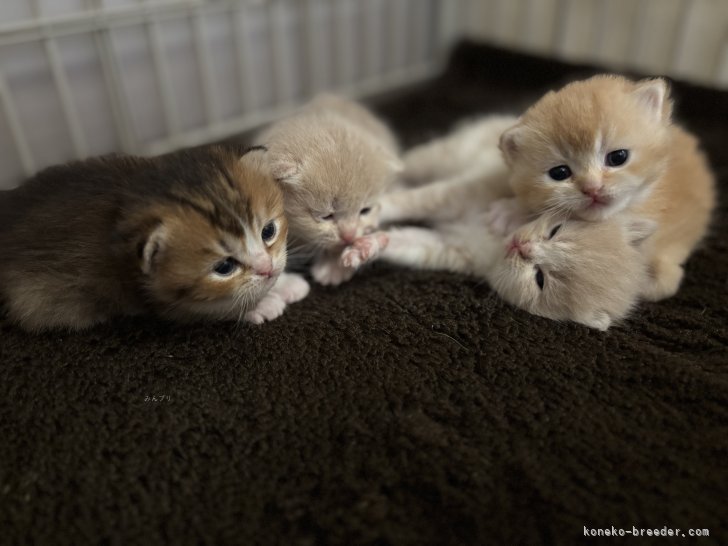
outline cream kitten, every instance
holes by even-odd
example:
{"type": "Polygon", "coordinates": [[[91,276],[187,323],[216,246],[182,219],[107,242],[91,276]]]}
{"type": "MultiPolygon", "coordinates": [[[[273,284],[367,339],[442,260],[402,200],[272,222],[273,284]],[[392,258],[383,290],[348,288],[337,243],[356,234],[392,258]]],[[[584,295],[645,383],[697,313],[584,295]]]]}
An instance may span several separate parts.
{"type": "Polygon", "coordinates": [[[279,317],[286,305],[306,296],[309,286],[300,276],[285,274],[287,221],[284,215],[283,195],[269,173],[261,148],[242,154],[240,150],[206,147],[150,158],[112,155],[45,169],[15,190],[0,194],[0,298],[6,305],[10,318],[28,330],[83,329],[120,315],[152,313],[176,320],[247,320],[257,323],[279,317]]]}
{"type": "MultiPolygon", "coordinates": [[[[715,202],[713,177],[694,137],[671,123],[672,104],[666,82],[661,79],[643,80],[635,83],[618,76],[602,75],[570,84],[557,92],[550,92],[524,113],[517,124],[502,135],[500,147],[512,172],[510,182],[520,207],[528,213],[560,211],[588,221],[602,221],[622,211],[656,222],[657,230],[646,249],[649,254],[651,283],[645,288],[644,296],[653,301],[671,296],[678,290],[683,274],[682,265],[706,231],[715,202]]],[[[500,202],[495,216],[506,217],[520,214],[513,202],[500,202]]],[[[501,225],[508,226],[512,222],[500,220],[501,225]]]]}
{"type": "Polygon", "coordinates": [[[286,210],[294,243],[302,244],[315,251],[316,256],[312,269],[314,279],[323,284],[336,285],[352,277],[354,269],[341,266],[339,258],[344,247],[363,235],[374,231],[379,223],[379,198],[394,180],[397,171],[401,169],[396,142],[391,132],[361,105],[339,97],[324,95],[315,99],[297,114],[274,124],[259,136],[258,141],[268,148],[271,168],[274,177],[283,183],[286,210]]]}
{"type": "Polygon", "coordinates": [[[569,320],[602,330],[626,317],[638,301],[647,277],[647,261],[643,246],[654,229],[654,223],[622,215],[597,223],[545,215],[519,229],[506,239],[492,231],[485,216],[481,215],[457,222],[439,223],[433,228],[410,227],[394,228],[360,239],[345,251],[342,259],[353,265],[377,258],[394,263],[417,268],[445,270],[474,275],[485,279],[504,300],[533,314],[556,320],[569,320]]]}

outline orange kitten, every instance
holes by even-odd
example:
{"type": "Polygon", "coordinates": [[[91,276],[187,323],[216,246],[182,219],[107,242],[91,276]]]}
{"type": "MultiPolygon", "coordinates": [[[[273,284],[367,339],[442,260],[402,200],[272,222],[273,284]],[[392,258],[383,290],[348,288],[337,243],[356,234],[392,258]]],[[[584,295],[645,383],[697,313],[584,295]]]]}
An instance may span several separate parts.
{"type": "Polygon", "coordinates": [[[271,168],[274,177],[283,183],[286,209],[290,223],[293,242],[314,250],[316,255],[312,270],[313,278],[323,284],[338,284],[351,278],[355,270],[341,266],[339,259],[342,250],[358,237],[375,230],[379,222],[379,198],[394,180],[396,172],[401,168],[397,155],[397,145],[390,130],[361,105],[339,97],[323,94],[307,105],[298,113],[274,124],[259,136],[258,141],[268,148],[271,168]]]}
{"type": "MultiPolygon", "coordinates": [[[[623,211],[656,222],[658,228],[645,252],[649,254],[651,283],[646,287],[643,296],[654,301],[671,296],[678,290],[683,274],[682,265],[705,233],[715,204],[714,179],[694,137],[671,123],[672,104],[666,82],[661,79],[643,80],[635,83],[618,76],[602,75],[567,85],[558,92],[550,92],[524,113],[516,125],[502,135],[500,147],[512,172],[510,182],[519,204],[528,213],[560,211],[588,221],[601,221],[623,211]]],[[[512,204],[500,203],[500,207],[512,208],[512,204]]]]}
{"type": "Polygon", "coordinates": [[[279,316],[286,304],[303,298],[309,287],[302,278],[282,274],[286,261],[286,223],[282,193],[267,171],[263,150],[257,149],[241,156],[239,151],[208,147],[151,158],[112,156],[86,160],[46,169],[15,190],[0,195],[0,297],[8,309],[10,318],[29,330],[86,328],[115,316],[150,312],[175,320],[215,319],[261,321],[279,316]]]}

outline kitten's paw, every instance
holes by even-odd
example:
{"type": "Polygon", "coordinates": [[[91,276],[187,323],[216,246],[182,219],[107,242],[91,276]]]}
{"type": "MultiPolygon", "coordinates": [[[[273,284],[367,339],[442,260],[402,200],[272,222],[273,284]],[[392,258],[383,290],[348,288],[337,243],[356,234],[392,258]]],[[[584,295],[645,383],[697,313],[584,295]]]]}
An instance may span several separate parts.
{"type": "Polygon", "coordinates": [[[357,269],[360,265],[377,257],[382,250],[386,248],[389,242],[389,236],[384,232],[380,231],[375,233],[358,238],[352,244],[343,251],[340,262],[344,267],[357,269]]]}
{"type": "Polygon", "coordinates": [[[356,270],[350,267],[346,267],[340,264],[338,260],[326,259],[315,263],[312,267],[311,273],[315,281],[323,285],[330,286],[335,286],[351,279],[356,270]]]}
{"type": "Polygon", "coordinates": [[[282,273],[276,283],[272,290],[279,294],[283,301],[288,304],[297,302],[305,298],[310,291],[310,286],[306,280],[300,275],[288,273],[282,273]]]}
{"type": "Polygon", "coordinates": [[[485,215],[485,220],[490,229],[496,234],[506,236],[528,222],[528,214],[514,197],[493,201],[486,210],[485,215]]]}
{"type": "Polygon", "coordinates": [[[281,296],[272,290],[262,298],[258,303],[256,308],[246,313],[244,317],[246,321],[256,324],[261,324],[266,321],[270,321],[275,319],[282,315],[287,305],[281,296]]]}

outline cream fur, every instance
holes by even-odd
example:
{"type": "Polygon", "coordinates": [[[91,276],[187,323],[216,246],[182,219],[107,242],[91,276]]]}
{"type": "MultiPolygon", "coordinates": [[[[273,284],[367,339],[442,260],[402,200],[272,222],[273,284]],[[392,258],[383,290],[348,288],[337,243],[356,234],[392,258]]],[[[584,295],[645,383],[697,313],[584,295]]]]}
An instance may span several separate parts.
{"type": "Polygon", "coordinates": [[[337,284],[349,279],[354,272],[352,268],[342,268],[339,262],[340,250],[356,238],[375,230],[379,223],[379,199],[394,180],[397,172],[402,168],[395,139],[387,127],[359,104],[336,96],[322,95],[307,105],[297,114],[274,124],[260,135],[258,141],[267,147],[273,175],[284,184],[285,203],[293,245],[301,245],[318,256],[312,270],[316,280],[324,284],[337,284]]]}

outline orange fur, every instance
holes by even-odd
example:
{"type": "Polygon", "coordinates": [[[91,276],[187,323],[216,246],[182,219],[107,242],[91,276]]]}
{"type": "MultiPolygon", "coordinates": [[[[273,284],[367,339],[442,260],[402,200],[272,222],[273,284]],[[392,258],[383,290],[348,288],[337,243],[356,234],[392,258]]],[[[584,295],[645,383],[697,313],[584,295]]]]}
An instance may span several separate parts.
{"type": "Polygon", "coordinates": [[[559,91],[548,93],[525,113],[516,125],[502,134],[500,147],[511,170],[511,185],[519,202],[531,213],[551,211],[565,212],[586,220],[599,221],[623,211],[655,221],[658,228],[645,251],[649,253],[651,275],[654,281],[645,290],[643,296],[655,300],[671,296],[677,291],[682,275],[682,265],[706,231],[715,202],[714,179],[694,137],[671,123],[672,104],[666,84],[662,79],[633,82],[621,77],[603,75],[570,84],[559,91]],[[629,158],[622,166],[606,165],[606,154],[621,149],[629,151],[629,158]],[[562,181],[554,181],[548,174],[550,169],[565,164],[571,171],[571,177],[562,181]]]}

